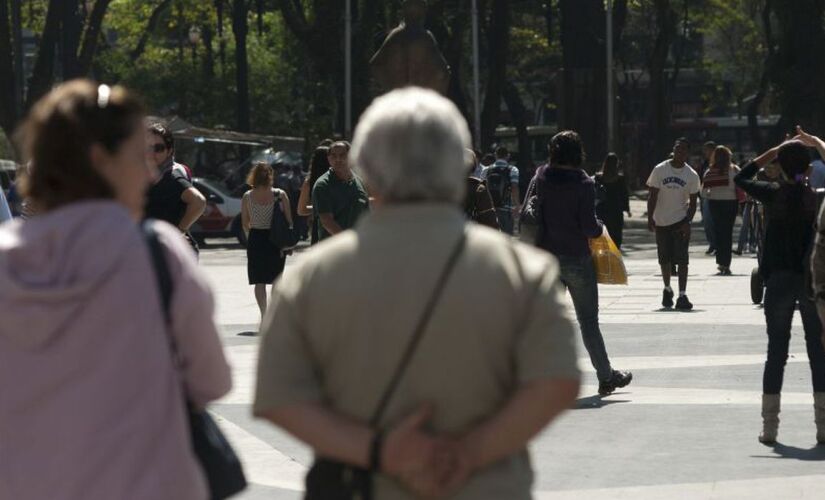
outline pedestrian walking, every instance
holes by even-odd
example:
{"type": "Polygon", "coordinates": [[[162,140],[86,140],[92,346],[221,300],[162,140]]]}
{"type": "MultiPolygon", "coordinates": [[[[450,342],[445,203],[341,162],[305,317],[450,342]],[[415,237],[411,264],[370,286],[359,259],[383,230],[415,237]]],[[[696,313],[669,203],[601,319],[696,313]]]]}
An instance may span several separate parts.
{"type": "Polygon", "coordinates": [[[287,193],[273,185],[274,170],[267,162],[257,162],[250,171],[246,183],[252,188],[242,196],[242,226],[247,235],[247,267],[249,284],[254,286],[254,294],[263,319],[267,306],[267,285],[272,285],[283,272],[286,261],[286,253],[272,242],[270,236],[274,217],[285,217],[288,227],[293,228],[293,221],[290,202],[287,193]]]}
{"type": "Polygon", "coordinates": [[[310,172],[303,182],[299,196],[297,211],[298,215],[303,217],[307,217],[310,231],[310,242],[312,246],[319,241],[319,222],[313,211],[312,204],[312,189],[319,178],[331,169],[328,158],[329,148],[320,144],[314,151],[310,164],[310,172]]]}
{"type": "Polygon", "coordinates": [[[328,158],[331,168],[317,180],[312,189],[313,212],[318,220],[319,232],[319,241],[354,227],[359,218],[368,211],[370,206],[368,193],[362,181],[351,169],[348,158],[350,147],[349,143],[340,140],[329,147],[328,158]]]}
{"type": "Polygon", "coordinates": [[[215,301],[181,232],[164,222],[154,221],[144,226],[156,236],[168,266],[173,288],[168,325],[164,313],[146,238],[138,223],[142,216],[145,192],[152,175],[145,161],[146,140],[142,105],[126,89],[77,80],[60,85],[36,103],[22,127],[22,152],[33,163],[26,194],[37,209],[38,217],[6,223],[0,230],[0,436],[3,457],[0,461],[0,497],[18,500],[65,499],[103,500],[160,499],[207,500],[207,482],[192,449],[184,398],[198,409],[228,392],[232,382],[213,318],[215,301]]]}
{"type": "MultiPolygon", "coordinates": [[[[806,145],[801,140],[791,140],[769,150],[745,166],[735,179],[738,186],[764,204],[766,223],[764,248],[760,271],[766,282],[764,306],[768,340],[768,351],[763,376],[762,412],[763,424],[759,439],[764,444],[776,443],[785,365],[788,357],[791,329],[794,312],[798,308],[801,314],[811,372],[816,408],[817,440],[825,445],[825,349],[821,343],[822,325],[806,279],[810,263],[809,258],[813,243],[817,204],[816,193],[807,185],[805,175],[809,168],[810,158],[806,145]],[[779,181],[767,182],[754,179],[758,170],[777,160],[785,176],[779,181]]],[[[814,268],[818,283],[822,268],[814,268]]]]}
{"type": "Polygon", "coordinates": [[[601,171],[595,175],[597,194],[596,215],[603,222],[615,244],[620,250],[623,242],[624,212],[630,217],[629,194],[626,179],[619,171],[619,163],[618,156],[614,153],[609,153],[604,160],[601,171]]]}
{"type": "Polygon", "coordinates": [[[519,171],[517,167],[509,163],[510,155],[506,147],[498,147],[495,153],[496,162],[482,170],[482,178],[485,182],[492,198],[500,228],[505,234],[513,235],[515,226],[514,214],[521,212],[519,190],[519,171]]]}
{"type": "MultiPolygon", "coordinates": [[[[705,198],[703,193],[700,191],[700,208],[704,233],[709,245],[705,255],[714,255],[717,249],[715,238],[715,233],[712,212],[710,209],[710,200],[705,198]]],[[[698,172],[700,181],[702,181],[711,164],[713,154],[717,146],[714,141],[708,141],[703,146],[702,152],[703,154],[702,162],[698,172]]]]}
{"type": "Polygon", "coordinates": [[[599,381],[599,394],[605,396],[629,384],[633,373],[616,370],[612,368],[599,324],[599,295],[596,275],[588,240],[602,235],[605,228],[595,215],[595,182],[582,168],[585,155],[583,145],[578,134],[573,131],[564,131],[554,135],[549,144],[549,163],[536,172],[535,192],[538,198],[539,226],[538,246],[554,255],[559,261],[561,282],[570,294],[580,327],[582,338],[599,381]]]}
{"type": "Polygon", "coordinates": [[[496,230],[500,229],[492,199],[484,181],[472,175],[477,171],[478,162],[474,151],[467,148],[467,155],[469,159],[469,175],[467,179],[467,189],[463,206],[465,214],[468,219],[496,230]]]}
{"type": "Polygon", "coordinates": [[[649,188],[648,209],[648,227],[656,236],[658,257],[664,284],[662,307],[669,308],[674,306],[674,293],[671,287],[671,277],[675,268],[678,275],[679,295],[675,305],[676,310],[689,311],[693,309],[693,305],[689,300],[686,293],[688,279],[689,251],[691,224],[697,210],[697,198],[700,188],[700,177],[687,163],[689,152],[689,142],[684,137],[675,141],[672,158],[661,163],[654,168],[647,182],[649,188]]]}
{"type": "Polygon", "coordinates": [[[702,196],[703,203],[707,201],[713,221],[714,240],[716,244],[716,261],[720,276],[731,276],[732,244],[733,230],[739,206],[737,190],[734,180],[735,175],[739,173],[739,167],[732,163],[732,153],[726,146],[717,146],[713,154],[711,164],[704,174],[702,196]]]}
{"type": "Polygon", "coordinates": [[[373,189],[377,207],[351,230],[309,251],[295,270],[278,281],[273,296],[273,308],[263,323],[254,413],[289,431],[315,450],[316,460],[307,477],[307,498],[334,498],[346,488],[340,477],[352,477],[354,484],[371,484],[372,495],[360,498],[401,499],[438,496],[453,499],[530,499],[532,476],[527,443],[576,399],[579,382],[573,327],[558,294],[558,266],[552,257],[485,228],[467,223],[460,209],[468,170],[464,150],[472,140],[465,120],[452,102],[431,91],[409,87],[378,97],[365,112],[355,132],[351,157],[373,189]],[[496,307],[477,307],[481,303],[495,303],[496,307]]]}
{"type": "Polygon", "coordinates": [[[206,198],[193,186],[190,169],[174,160],[174,139],[171,131],[166,125],[156,122],[147,126],[147,142],[146,161],[156,168],[158,174],[154,183],[149,189],[146,198],[145,217],[165,221],[178,228],[185,237],[196,254],[199,252],[197,243],[189,232],[190,228],[204,213],[206,206],[206,198]]]}

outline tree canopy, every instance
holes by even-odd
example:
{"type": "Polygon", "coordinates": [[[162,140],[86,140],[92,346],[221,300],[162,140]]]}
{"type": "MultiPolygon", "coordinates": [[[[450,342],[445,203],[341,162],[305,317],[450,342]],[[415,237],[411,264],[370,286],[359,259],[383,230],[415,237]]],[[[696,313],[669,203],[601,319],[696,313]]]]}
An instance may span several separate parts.
{"type": "MultiPolygon", "coordinates": [[[[58,81],[82,75],[125,84],[143,95],[154,114],[181,116],[193,123],[266,133],[305,136],[311,141],[343,132],[345,1],[333,0],[0,0],[0,126],[9,137],[32,103],[58,81]]],[[[825,89],[817,83],[825,67],[821,52],[825,45],[823,1],[778,2],[774,0],[614,0],[613,24],[619,151],[643,163],[645,154],[664,154],[672,121],[681,113],[703,116],[744,115],[781,114],[781,129],[798,122],[819,133],[825,132],[825,89]],[[686,112],[684,83],[695,80],[698,94],[691,101],[699,104],[686,112]]],[[[529,144],[528,126],[541,124],[579,129],[595,158],[606,152],[605,0],[480,0],[482,100],[480,145],[484,150],[496,141],[495,129],[503,124],[517,128],[520,163],[528,163],[536,157],[529,144]]],[[[427,23],[453,70],[449,95],[472,123],[472,58],[470,0],[430,0],[427,23]]],[[[352,0],[355,117],[366,107],[374,95],[366,62],[398,19],[398,2],[352,0]]]]}

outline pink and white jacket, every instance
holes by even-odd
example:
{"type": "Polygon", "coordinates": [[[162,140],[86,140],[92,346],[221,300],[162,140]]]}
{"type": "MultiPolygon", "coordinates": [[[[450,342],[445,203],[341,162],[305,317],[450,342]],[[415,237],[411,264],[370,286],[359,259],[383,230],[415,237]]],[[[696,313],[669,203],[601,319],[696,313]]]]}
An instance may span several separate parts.
{"type": "Polygon", "coordinates": [[[184,389],[190,400],[201,406],[229,392],[232,381],[213,318],[213,298],[190,249],[175,229],[164,223],[156,223],[174,283],[171,333],[179,349],[180,364],[173,363],[155,278],[143,235],[126,210],[115,202],[95,201],[76,203],[25,221],[14,221],[0,225],[0,499],[110,499],[207,499],[206,481],[191,450],[184,405],[184,389]]]}

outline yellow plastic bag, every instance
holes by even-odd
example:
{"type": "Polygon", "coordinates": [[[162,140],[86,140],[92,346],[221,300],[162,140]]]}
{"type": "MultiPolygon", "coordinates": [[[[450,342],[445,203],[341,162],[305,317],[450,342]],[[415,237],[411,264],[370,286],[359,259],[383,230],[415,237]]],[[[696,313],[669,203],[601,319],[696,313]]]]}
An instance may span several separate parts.
{"type": "Polygon", "coordinates": [[[620,251],[613,241],[606,230],[600,237],[589,240],[589,244],[597,277],[598,284],[627,285],[628,279],[626,268],[620,251]]]}

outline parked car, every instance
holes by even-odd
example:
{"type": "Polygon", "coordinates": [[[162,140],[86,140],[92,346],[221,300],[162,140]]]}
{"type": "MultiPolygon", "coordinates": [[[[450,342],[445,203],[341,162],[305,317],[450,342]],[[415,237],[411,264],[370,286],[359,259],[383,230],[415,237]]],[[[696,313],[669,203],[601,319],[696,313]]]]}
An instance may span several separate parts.
{"type": "Polygon", "coordinates": [[[4,191],[8,191],[11,184],[14,181],[17,167],[17,165],[14,161],[2,159],[0,159],[0,185],[4,191]]]}
{"type": "Polygon", "coordinates": [[[246,239],[241,222],[241,198],[234,196],[218,181],[195,177],[193,181],[193,186],[202,193],[207,201],[207,206],[203,215],[192,227],[191,232],[199,244],[203,244],[206,238],[218,238],[235,237],[245,247],[246,239]]]}

